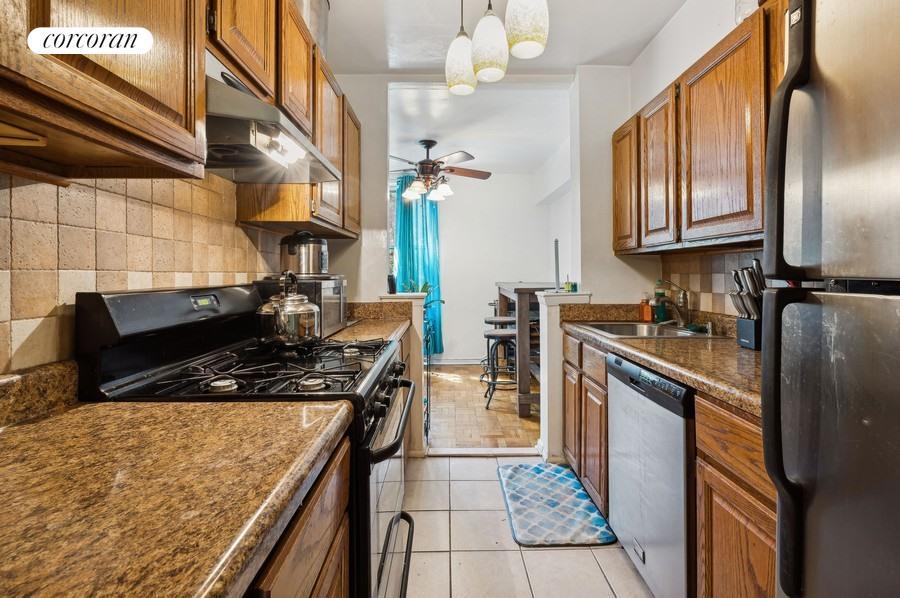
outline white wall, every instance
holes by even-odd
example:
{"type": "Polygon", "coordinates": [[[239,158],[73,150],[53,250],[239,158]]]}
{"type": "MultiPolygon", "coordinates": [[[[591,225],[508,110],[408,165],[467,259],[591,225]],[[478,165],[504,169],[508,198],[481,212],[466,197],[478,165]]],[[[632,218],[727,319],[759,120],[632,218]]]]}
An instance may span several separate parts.
{"type": "Polygon", "coordinates": [[[651,41],[631,65],[631,113],[637,112],[735,27],[735,0],[688,0],[651,41]]]}
{"type": "Polygon", "coordinates": [[[388,129],[387,109],[389,76],[379,75],[337,75],[339,84],[347,95],[362,125],[361,134],[361,216],[363,229],[359,241],[329,241],[330,272],[348,277],[348,296],[350,301],[377,301],[379,296],[387,293],[387,223],[388,129]]]}
{"type": "Polygon", "coordinates": [[[436,361],[477,363],[484,355],[483,318],[491,313],[487,303],[497,298],[496,282],[507,280],[552,280],[552,241],[548,234],[545,207],[539,203],[540,197],[535,181],[528,175],[495,173],[490,179],[483,181],[453,177],[452,184],[455,194],[440,204],[441,290],[444,301],[443,318],[444,353],[436,361]]]}
{"type": "Polygon", "coordinates": [[[591,303],[638,303],[644,292],[650,292],[660,273],[660,259],[654,256],[616,257],[612,250],[612,172],[611,135],[630,116],[629,71],[628,67],[579,66],[576,70],[576,78],[572,91],[573,96],[572,129],[571,136],[573,147],[573,188],[578,201],[580,221],[580,257],[582,289],[593,293],[591,303]]]}

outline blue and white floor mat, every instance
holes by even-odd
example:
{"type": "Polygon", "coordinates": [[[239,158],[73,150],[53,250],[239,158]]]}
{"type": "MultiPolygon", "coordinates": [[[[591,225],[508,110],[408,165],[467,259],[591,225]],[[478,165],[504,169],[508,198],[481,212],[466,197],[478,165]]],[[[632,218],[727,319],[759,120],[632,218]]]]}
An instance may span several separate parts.
{"type": "Polygon", "coordinates": [[[571,468],[547,463],[503,465],[497,468],[504,495],[513,535],[517,543],[524,546],[569,546],[573,545],[590,546],[614,543],[616,539],[605,518],[596,507],[571,468]]]}

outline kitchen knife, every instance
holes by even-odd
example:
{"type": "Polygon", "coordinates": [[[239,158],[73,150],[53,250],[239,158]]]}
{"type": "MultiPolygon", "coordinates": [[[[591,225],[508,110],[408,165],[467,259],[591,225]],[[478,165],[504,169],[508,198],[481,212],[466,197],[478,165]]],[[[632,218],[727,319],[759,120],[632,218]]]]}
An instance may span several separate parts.
{"type": "Polygon", "coordinates": [[[744,302],[748,309],[750,315],[750,319],[754,320],[759,319],[761,315],[757,298],[754,296],[745,293],[743,295],[744,302]]]}
{"type": "Polygon", "coordinates": [[[739,292],[744,290],[744,288],[737,270],[732,270],[731,272],[734,280],[735,286],[735,290],[739,292]]]}
{"type": "Polygon", "coordinates": [[[767,283],[763,271],[760,260],[755,257],[752,261],[752,268],[758,285],[761,291],[767,288],[767,283]]]}
{"type": "Polygon", "coordinates": [[[761,291],[758,286],[755,273],[751,267],[747,267],[740,270],[741,278],[746,290],[754,297],[757,297],[761,295],[761,291]]]}
{"type": "Polygon", "coordinates": [[[728,293],[731,298],[733,304],[740,317],[745,318],[747,317],[747,313],[746,308],[740,295],[738,291],[733,290],[728,293]]]}

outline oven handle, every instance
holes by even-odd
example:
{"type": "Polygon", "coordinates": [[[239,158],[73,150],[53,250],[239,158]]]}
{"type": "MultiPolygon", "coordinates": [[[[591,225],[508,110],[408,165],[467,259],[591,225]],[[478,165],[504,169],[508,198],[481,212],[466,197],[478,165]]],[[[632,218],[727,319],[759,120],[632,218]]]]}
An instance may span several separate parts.
{"type": "Polygon", "coordinates": [[[398,380],[398,387],[409,389],[407,395],[406,402],[401,417],[401,421],[397,431],[396,437],[387,445],[371,452],[371,464],[373,465],[387,460],[396,455],[402,445],[415,395],[416,389],[415,383],[411,380],[403,378],[398,380]]]}
{"type": "Polygon", "coordinates": [[[402,575],[402,582],[400,598],[406,598],[407,593],[409,573],[411,564],[411,555],[414,537],[414,521],[412,515],[402,510],[398,516],[407,522],[408,528],[405,552],[405,560],[402,575]]]}

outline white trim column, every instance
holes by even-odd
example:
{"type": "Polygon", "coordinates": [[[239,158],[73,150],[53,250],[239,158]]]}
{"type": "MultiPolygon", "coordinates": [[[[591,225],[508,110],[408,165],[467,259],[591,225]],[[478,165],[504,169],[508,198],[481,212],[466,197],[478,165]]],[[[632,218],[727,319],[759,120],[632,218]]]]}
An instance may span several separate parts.
{"type": "Polygon", "coordinates": [[[547,291],[537,293],[540,318],[540,437],[536,447],[544,460],[557,463],[565,462],[563,454],[563,349],[562,341],[563,335],[560,319],[560,304],[590,304],[591,292],[568,293],[547,291]]]}
{"type": "Polygon", "coordinates": [[[414,381],[417,387],[417,397],[409,421],[406,447],[407,455],[411,457],[425,457],[426,449],[424,433],[424,404],[422,400],[426,390],[424,373],[423,352],[424,326],[424,309],[425,293],[400,293],[392,295],[380,295],[380,302],[412,302],[412,311],[410,359],[410,370],[405,374],[408,378],[414,381]]]}

